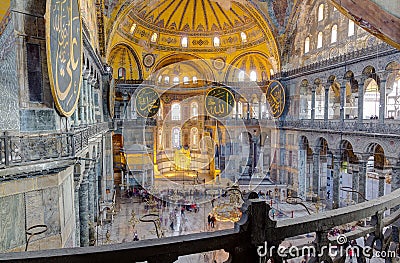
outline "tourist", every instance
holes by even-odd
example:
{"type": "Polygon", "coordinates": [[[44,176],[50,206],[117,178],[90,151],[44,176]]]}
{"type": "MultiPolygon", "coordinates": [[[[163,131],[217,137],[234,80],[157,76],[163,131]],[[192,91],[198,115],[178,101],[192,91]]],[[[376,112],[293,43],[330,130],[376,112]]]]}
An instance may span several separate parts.
{"type": "Polygon", "coordinates": [[[216,219],[214,215],[212,215],[211,220],[211,228],[214,228],[215,226],[216,219]]]}
{"type": "Polygon", "coordinates": [[[138,235],[136,231],[135,230],[133,241],[139,241],[138,235]]]}

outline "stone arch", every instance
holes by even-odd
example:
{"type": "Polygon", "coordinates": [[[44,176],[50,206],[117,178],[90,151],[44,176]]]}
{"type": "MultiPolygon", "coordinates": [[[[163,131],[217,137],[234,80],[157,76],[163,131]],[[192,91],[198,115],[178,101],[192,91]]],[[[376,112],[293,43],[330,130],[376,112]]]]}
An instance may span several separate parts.
{"type": "MultiPolygon", "coordinates": [[[[107,63],[112,66],[117,52],[120,50],[126,50],[128,51],[128,55],[132,56],[136,65],[135,65],[137,69],[139,79],[142,80],[143,78],[143,70],[141,60],[139,56],[135,50],[130,45],[123,42],[120,42],[113,46],[110,50],[110,52],[107,58],[107,63]]],[[[119,67],[115,68],[113,68],[114,71],[118,70],[119,67]]]]}
{"type": "Polygon", "coordinates": [[[198,81],[212,82],[216,81],[215,75],[210,65],[201,57],[197,55],[189,53],[181,53],[177,54],[171,54],[166,56],[159,60],[157,64],[154,67],[151,74],[155,76],[159,74],[153,74],[158,72],[164,68],[171,65],[175,65],[179,66],[179,63],[187,64],[198,71],[201,69],[203,76],[200,76],[204,79],[198,79],[198,81]]]}

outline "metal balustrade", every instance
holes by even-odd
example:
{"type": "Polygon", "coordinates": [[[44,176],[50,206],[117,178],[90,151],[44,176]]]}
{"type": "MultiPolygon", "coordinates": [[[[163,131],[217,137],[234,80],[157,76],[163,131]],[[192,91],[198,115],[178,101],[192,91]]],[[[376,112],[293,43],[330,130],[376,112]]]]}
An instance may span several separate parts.
{"type": "Polygon", "coordinates": [[[100,124],[89,125],[84,127],[80,127],[70,132],[38,134],[14,134],[6,132],[0,136],[0,168],[5,168],[25,164],[33,163],[38,161],[53,160],[57,160],[65,158],[69,158],[74,156],[87,146],[89,142],[89,138],[96,136],[98,134],[109,130],[109,123],[98,123],[100,124]]]}

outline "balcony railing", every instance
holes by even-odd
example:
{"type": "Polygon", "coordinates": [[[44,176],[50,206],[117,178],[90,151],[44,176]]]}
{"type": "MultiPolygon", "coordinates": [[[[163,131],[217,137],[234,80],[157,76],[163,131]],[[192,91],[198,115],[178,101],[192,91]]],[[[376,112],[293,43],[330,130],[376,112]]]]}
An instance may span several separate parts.
{"type": "MultiPolygon", "coordinates": [[[[269,259],[273,259],[273,262],[281,262],[294,256],[288,249],[284,251],[278,247],[284,239],[316,232],[314,243],[308,243],[308,240],[300,241],[296,246],[295,256],[302,257],[306,253],[310,253],[310,247],[314,248],[315,253],[311,254],[310,262],[332,261],[329,254],[328,246],[338,246],[339,258],[335,258],[335,262],[340,262],[346,259],[345,247],[342,239],[351,240],[369,235],[365,242],[365,246],[374,247],[387,255],[399,256],[397,250],[399,245],[398,228],[394,225],[382,232],[384,226],[390,226],[400,218],[399,210],[391,212],[390,216],[384,217],[384,212],[390,209],[394,209],[400,202],[400,188],[387,195],[374,200],[330,211],[313,214],[299,218],[292,218],[279,221],[271,220],[269,216],[271,208],[264,200],[254,199],[247,200],[242,207],[242,216],[239,222],[235,223],[234,229],[147,240],[94,247],[74,248],[28,252],[0,254],[0,262],[11,262],[15,263],[24,262],[36,263],[43,262],[51,263],[56,262],[62,263],[87,262],[127,262],[170,263],[174,262],[181,256],[223,249],[230,254],[228,262],[234,263],[253,262],[265,262],[269,259]],[[333,228],[365,219],[371,217],[370,223],[342,235],[340,239],[336,237],[328,237],[327,233],[333,228]],[[260,255],[267,248],[266,254],[260,255]],[[282,254],[289,256],[282,259],[282,254]],[[259,259],[264,255],[263,260],[259,259]]],[[[365,254],[360,253],[361,259],[365,260],[365,254]]]]}
{"type": "Polygon", "coordinates": [[[361,123],[356,120],[346,120],[342,122],[338,120],[323,121],[319,120],[288,120],[284,121],[279,121],[279,127],[300,129],[325,130],[337,131],[354,132],[361,132],[366,133],[381,134],[400,135],[400,122],[396,120],[385,120],[385,123],[380,123],[379,120],[365,120],[365,122],[361,123]]]}
{"type": "Polygon", "coordinates": [[[83,127],[81,127],[71,132],[57,133],[35,134],[13,134],[6,132],[0,136],[0,168],[1,168],[47,160],[57,160],[72,157],[88,145],[89,139],[97,134],[109,130],[109,123],[100,123],[83,127]]]}

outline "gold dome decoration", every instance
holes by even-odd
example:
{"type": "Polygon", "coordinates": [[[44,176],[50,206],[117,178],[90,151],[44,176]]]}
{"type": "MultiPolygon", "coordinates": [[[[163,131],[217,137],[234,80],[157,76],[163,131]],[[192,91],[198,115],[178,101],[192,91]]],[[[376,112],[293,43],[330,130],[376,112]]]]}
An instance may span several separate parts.
{"type": "Polygon", "coordinates": [[[140,0],[130,5],[130,8],[122,18],[118,30],[119,35],[128,40],[137,44],[146,42],[156,50],[171,51],[180,51],[184,50],[188,52],[196,51],[207,52],[216,52],[220,51],[224,52],[233,48],[241,50],[263,45],[267,45],[267,52],[279,61],[279,57],[276,44],[272,33],[262,16],[251,2],[242,0],[238,1],[216,0],[184,0],[178,1],[170,0],[160,1],[140,0]],[[154,32],[158,34],[157,41],[151,43],[150,39],[154,32]],[[182,37],[187,37],[188,42],[186,47],[182,47],[182,37]],[[220,43],[219,47],[214,46],[214,37],[219,37],[220,43]],[[246,35],[246,41],[242,41],[242,34],[246,35]],[[134,32],[130,29],[136,24],[134,32]]]}

